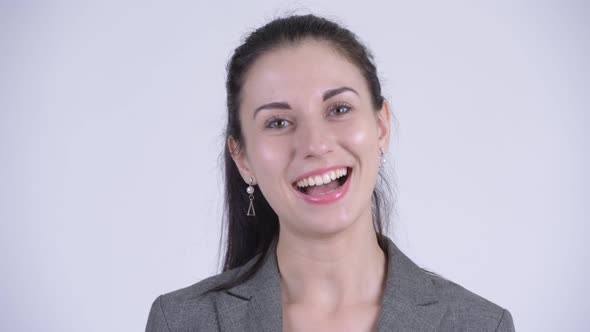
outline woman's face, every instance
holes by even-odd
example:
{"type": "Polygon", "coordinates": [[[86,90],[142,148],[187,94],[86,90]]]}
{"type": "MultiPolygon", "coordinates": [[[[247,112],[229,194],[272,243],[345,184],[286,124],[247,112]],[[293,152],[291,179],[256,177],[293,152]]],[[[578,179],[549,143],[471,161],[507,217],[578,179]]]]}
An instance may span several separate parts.
{"type": "MultiPolygon", "coordinates": [[[[390,115],[387,103],[378,113],[373,109],[367,83],[359,69],[327,43],[313,40],[305,40],[293,46],[284,46],[266,53],[256,60],[246,75],[241,94],[240,117],[244,139],[243,148],[233,155],[244,180],[252,176],[269,203],[279,217],[282,232],[288,231],[306,235],[327,235],[344,230],[359,220],[371,220],[370,198],[375,185],[379,165],[380,147],[387,151],[389,140],[389,123],[390,115]]],[[[229,144],[231,150],[235,149],[235,142],[230,137],[229,144]]]]}

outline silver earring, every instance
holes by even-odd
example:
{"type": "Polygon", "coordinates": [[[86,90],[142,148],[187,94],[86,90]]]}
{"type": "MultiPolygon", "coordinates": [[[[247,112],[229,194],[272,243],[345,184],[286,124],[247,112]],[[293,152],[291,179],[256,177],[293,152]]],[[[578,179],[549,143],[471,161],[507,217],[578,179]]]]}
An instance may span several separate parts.
{"type": "Polygon", "coordinates": [[[246,190],[246,191],[249,196],[249,207],[247,212],[247,216],[255,216],[255,211],[253,203],[254,197],[255,188],[253,186],[253,178],[251,177],[249,177],[249,185],[246,190]]]}
{"type": "Polygon", "coordinates": [[[380,147],[380,168],[383,169],[386,163],[385,153],[383,147],[380,147]]]}

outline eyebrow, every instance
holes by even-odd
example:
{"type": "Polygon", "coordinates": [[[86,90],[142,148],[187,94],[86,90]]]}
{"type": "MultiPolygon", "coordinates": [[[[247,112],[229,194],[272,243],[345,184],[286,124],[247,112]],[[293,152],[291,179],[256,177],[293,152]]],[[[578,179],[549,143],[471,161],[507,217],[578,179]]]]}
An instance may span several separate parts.
{"type": "MultiPolygon", "coordinates": [[[[259,106],[254,112],[253,118],[257,116],[256,115],[260,110],[267,109],[292,109],[290,105],[286,102],[272,102],[259,106]]],[[[357,91],[349,87],[342,87],[328,90],[323,93],[323,102],[337,95],[348,91],[354,93],[358,95],[357,91]]]]}
{"type": "Polygon", "coordinates": [[[341,87],[339,88],[328,90],[323,94],[323,101],[325,101],[341,93],[348,91],[352,92],[358,95],[357,91],[349,87],[341,87]]]}

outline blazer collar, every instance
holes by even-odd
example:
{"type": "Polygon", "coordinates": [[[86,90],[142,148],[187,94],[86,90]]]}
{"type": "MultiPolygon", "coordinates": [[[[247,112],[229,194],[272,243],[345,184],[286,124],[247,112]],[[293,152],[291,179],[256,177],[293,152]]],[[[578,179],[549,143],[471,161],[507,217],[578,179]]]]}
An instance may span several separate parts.
{"type": "MultiPolygon", "coordinates": [[[[376,331],[407,330],[416,331],[431,330],[438,326],[446,309],[440,301],[430,276],[407,257],[389,238],[386,238],[388,262],[387,276],[382,305],[376,327],[376,331]]],[[[282,331],[282,309],[280,279],[276,255],[276,246],[272,245],[266,254],[266,258],[260,270],[250,279],[228,290],[227,294],[235,298],[230,301],[221,301],[219,310],[221,327],[241,326],[241,330],[270,331],[282,331]]],[[[252,267],[254,259],[243,266],[241,270],[252,267]]]]}
{"type": "Polygon", "coordinates": [[[388,269],[383,301],[377,325],[377,331],[425,331],[436,330],[447,309],[439,298],[432,280],[428,273],[419,267],[404,254],[388,237],[387,240],[388,269]]]}
{"type": "MultiPolygon", "coordinates": [[[[220,325],[222,331],[282,331],[282,304],[280,280],[276,254],[276,241],[274,241],[265,255],[263,264],[259,270],[249,279],[240,284],[229,289],[225,292],[235,298],[233,301],[220,301],[219,305],[220,325]]],[[[239,269],[238,274],[251,268],[260,256],[257,256],[251,260],[239,269]]]]}

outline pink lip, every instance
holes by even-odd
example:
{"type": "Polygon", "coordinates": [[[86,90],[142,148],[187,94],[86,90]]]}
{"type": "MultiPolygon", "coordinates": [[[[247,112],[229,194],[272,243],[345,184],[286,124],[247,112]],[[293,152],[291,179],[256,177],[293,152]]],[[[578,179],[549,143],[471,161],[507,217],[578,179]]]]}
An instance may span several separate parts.
{"type": "MultiPolygon", "coordinates": [[[[313,204],[330,204],[335,202],[341,199],[347,192],[349,188],[352,176],[352,171],[349,167],[348,172],[348,176],[345,183],[341,187],[326,194],[322,195],[308,195],[303,193],[296,189],[295,190],[297,194],[307,202],[313,204]]],[[[308,177],[309,176],[317,174],[317,173],[309,173],[308,177]]],[[[334,168],[342,168],[342,166],[334,168]]],[[[334,169],[331,168],[327,170],[334,169]]]]}
{"type": "Polygon", "coordinates": [[[338,166],[333,166],[326,168],[316,169],[312,171],[306,173],[300,176],[295,180],[292,182],[295,183],[308,177],[313,176],[320,175],[332,170],[344,168],[351,168],[345,165],[336,165],[338,166]]]}

